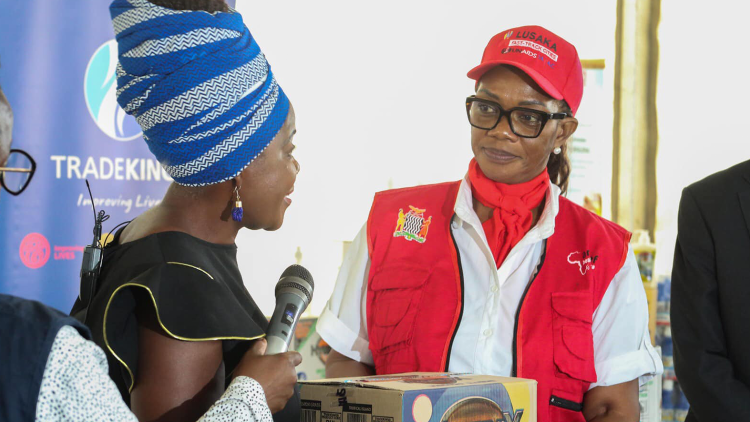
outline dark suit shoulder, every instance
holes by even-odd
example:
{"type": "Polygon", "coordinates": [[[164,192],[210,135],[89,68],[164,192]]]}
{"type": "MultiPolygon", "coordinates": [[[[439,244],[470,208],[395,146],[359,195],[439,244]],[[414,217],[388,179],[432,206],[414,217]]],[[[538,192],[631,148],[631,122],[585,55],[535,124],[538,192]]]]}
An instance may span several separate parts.
{"type": "Polygon", "coordinates": [[[734,196],[736,193],[750,189],[750,160],[748,160],[708,176],[701,180],[690,185],[686,188],[698,198],[713,200],[730,195],[734,196]]]}

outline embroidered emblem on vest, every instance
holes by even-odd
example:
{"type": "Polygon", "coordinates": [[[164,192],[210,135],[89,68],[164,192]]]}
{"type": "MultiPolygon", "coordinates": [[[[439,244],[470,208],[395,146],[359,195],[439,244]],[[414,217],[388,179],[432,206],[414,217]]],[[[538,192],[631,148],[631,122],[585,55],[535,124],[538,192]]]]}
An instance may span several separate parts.
{"type": "Polygon", "coordinates": [[[570,253],[567,258],[567,259],[570,264],[577,264],[582,275],[585,275],[588,271],[596,268],[595,263],[598,259],[598,255],[592,257],[590,251],[587,250],[582,254],[578,251],[570,253]],[[578,258],[575,260],[571,258],[578,258]]]}
{"type": "Polygon", "coordinates": [[[429,226],[431,223],[431,215],[426,220],[423,213],[427,210],[417,208],[410,205],[408,213],[404,214],[403,209],[399,209],[397,224],[393,237],[404,237],[409,241],[414,240],[420,243],[425,243],[429,226]]]}

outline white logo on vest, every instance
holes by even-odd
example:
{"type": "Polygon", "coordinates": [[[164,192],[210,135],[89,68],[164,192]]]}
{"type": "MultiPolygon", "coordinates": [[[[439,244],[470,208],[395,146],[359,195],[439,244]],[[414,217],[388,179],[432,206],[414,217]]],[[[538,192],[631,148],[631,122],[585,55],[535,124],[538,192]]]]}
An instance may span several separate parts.
{"type": "Polygon", "coordinates": [[[578,251],[570,253],[567,258],[568,262],[571,264],[577,264],[582,275],[585,275],[588,271],[596,268],[595,263],[598,259],[598,255],[593,257],[588,249],[582,254],[578,251]],[[576,260],[571,258],[580,258],[576,260]]]}

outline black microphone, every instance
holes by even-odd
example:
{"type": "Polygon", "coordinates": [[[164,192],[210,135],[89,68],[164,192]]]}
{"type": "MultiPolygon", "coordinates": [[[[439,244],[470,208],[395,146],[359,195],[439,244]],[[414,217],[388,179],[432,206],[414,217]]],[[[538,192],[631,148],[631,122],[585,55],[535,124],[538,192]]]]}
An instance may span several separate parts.
{"type": "Polygon", "coordinates": [[[267,341],[266,356],[286,352],[293,336],[299,318],[311,301],[314,287],[313,279],[309,271],[300,265],[290,265],[282,274],[275,288],[276,306],[268,327],[266,335],[267,341]]]}
{"type": "Polygon", "coordinates": [[[97,288],[97,281],[101,270],[103,245],[101,243],[102,227],[102,223],[108,220],[109,216],[102,210],[97,214],[94,204],[94,201],[88,180],[86,180],[87,189],[90,195],[92,207],[94,212],[95,222],[93,232],[93,239],[92,243],[84,248],[84,252],[80,274],[80,286],[79,297],[84,308],[83,323],[87,324],[88,310],[97,288]]]}

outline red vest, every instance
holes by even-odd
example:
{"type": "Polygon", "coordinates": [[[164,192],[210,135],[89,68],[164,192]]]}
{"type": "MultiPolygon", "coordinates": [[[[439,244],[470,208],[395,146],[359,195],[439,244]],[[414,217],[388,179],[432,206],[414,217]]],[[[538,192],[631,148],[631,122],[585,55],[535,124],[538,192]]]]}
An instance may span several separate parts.
{"type": "MultiPolygon", "coordinates": [[[[463,301],[463,277],[460,257],[452,234],[451,225],[460,181],[381,192],[376,194],[368,221],[368,243],[371,265],[368,278],[366,307],[368,336],[377,375],[417,371],[431,372],[448,371],[453,338],[461,320],[463,301]]],[[[593,352],[592,316],[613,278],[625,262],[630,234],[620,227],[560,197],[558,214],[555,220],[555,233],[548,239],[536,277],[527,286],[516,316],[514,335],[514,376],[538,380],[538,421],[585,421],[581,412],[583,397],[591,384],[597,380],[593,352]]]]}

